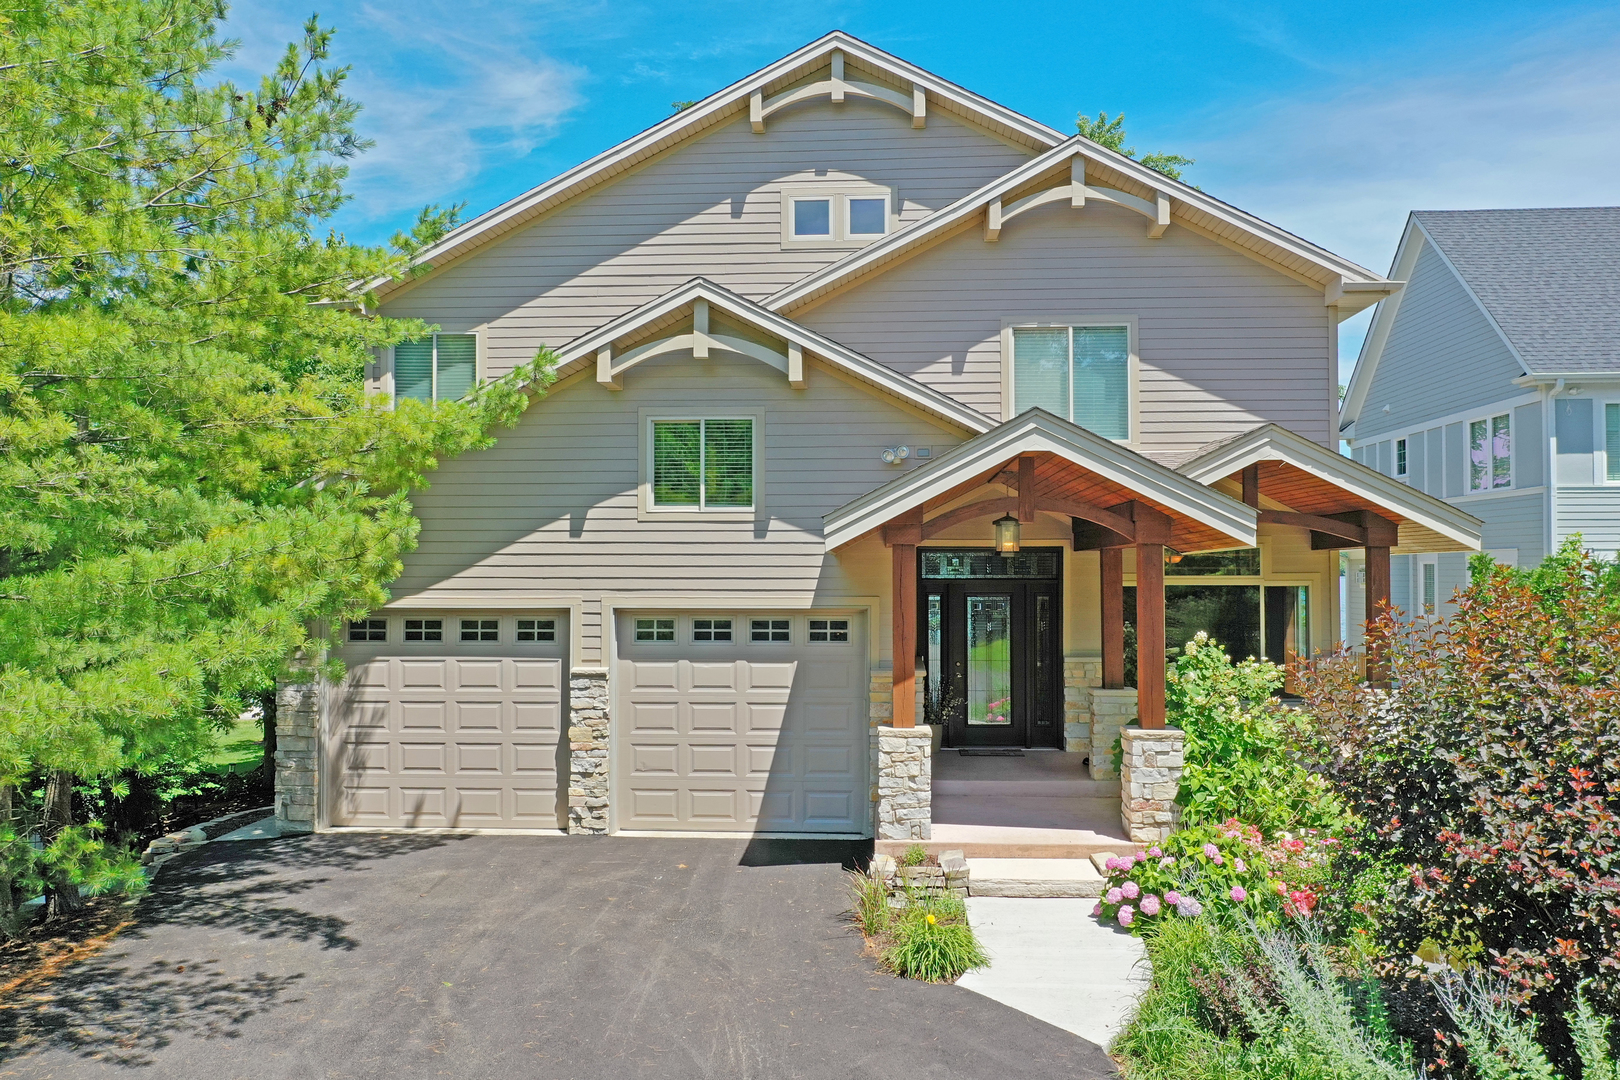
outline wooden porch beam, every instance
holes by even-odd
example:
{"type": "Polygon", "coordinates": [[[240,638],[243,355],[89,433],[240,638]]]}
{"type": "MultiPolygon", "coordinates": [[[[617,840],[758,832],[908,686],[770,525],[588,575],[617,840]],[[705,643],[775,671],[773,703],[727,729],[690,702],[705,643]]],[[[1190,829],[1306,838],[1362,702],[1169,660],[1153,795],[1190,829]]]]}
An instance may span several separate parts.
{"type": "MultiPolygon", "coordinates": [[[[1136,526],[1130,519],[1112,510],[1105,510],[1090,504],[1066,500],[1034,497],[1034,511],[1043,511],[1093,522],[1121,537],[1121,543],[1129,544],[1135,538],[1136,526]]],[[[986,499],[955,508],[922,524],[921,539],[931,539],[955,525],[986,516],[1012,514],[1022,517],[1025,507],[1023,496],[986,499]]]]}
{"type": "Polygon", "coordinates": [[[1245,467],[1241,472],[1242,500],[1246,505],[1258,509],[1260,505],[1259,463],[1257,462],[1245,467]]]}
{"type": "Polygon", "coordinates": [[[1282,511],[1260,510],[1258,516],[1258,523],[1306,528],[1345,541],[1338,546],[1364,546],[1367,541],[1367,530],[1362,526],[1319,515],[1282,511]]]}
{"type": "Polygon", "coordinates": [[[1391,685],[1387,656],[1388,644],[1384,632],[1372,630],[1389,611],[1391,586],[1390,548],[1385,546],[1367,546],[1365,550],[1365,601],[1369,632],[1366,636],[1366,672],[1369,685],[1387,690],[1391,685]]]}
{"type": "Polygon", "coordinates": [[[1099,550],[1101,603],[1102,685],[1104,689],[1119,689],[1124,687],[1124,648],[1123,549],[1119,547],[1106,547],[1099,550]]]}
{"type": "Polygon", "coordinates": [[[1018,507],[1017,516],[1019,521],[1026,524],[1035,522],[1037,503],[1035,493],[1035,480],[1036,458],[1027,455],[1019,458],[1017,491],[1018,495],[1018,507]]]}
{"type": "Polygon", "coordinates": [[[1165,703],[1165,628],[1164,545],[1157,543],[1137,543],[1136,548],[1137,705],[1139,727],[1146,729],[1164,728],[1166,724],[1165,703]]]}
{"type": "Polygon", "coordinates": [[[915,657],[917,638],[917,575],[916,546],[912,544],[894,544],[892,548],[892,726],[896,728],[911,728],[915,726],[915,657]]]}

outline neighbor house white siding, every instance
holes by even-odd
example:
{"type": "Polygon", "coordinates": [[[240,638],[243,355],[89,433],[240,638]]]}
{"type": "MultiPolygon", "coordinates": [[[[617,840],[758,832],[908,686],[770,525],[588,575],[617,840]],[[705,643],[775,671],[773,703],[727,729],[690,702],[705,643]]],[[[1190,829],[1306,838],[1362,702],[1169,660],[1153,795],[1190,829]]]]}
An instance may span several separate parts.
{"type": "Polygon", "coordinates": [[[1139,448],[1166,461],[1180,460],[1201,446],[1272,421],[1327,444],[1333,424],[1334,377],[1329,371],[1329,320],[1321,292],[1175,224],[1158,240],[1148,239],[1140,215],[1095,201],[1081,210],[1055,203],[1020,215],[990,244],[976,227],[959,233],[907,261],[792,317],[994,417],[1003,416],[1002,329],[1005,321],[1135,318],[1141,362],[1139,448]]]}

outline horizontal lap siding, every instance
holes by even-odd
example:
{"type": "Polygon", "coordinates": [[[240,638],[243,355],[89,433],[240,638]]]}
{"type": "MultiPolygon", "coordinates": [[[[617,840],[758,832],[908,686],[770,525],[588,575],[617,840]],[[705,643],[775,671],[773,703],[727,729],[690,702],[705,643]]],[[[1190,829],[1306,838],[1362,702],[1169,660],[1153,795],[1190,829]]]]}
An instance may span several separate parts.
{"type": "Polygon", "coordinates": [[[1585,547],[1610,556],[1620,550],[1620,486],[1589,486],[1585,487],[1561,487],[1557,493],[1557,518],[1556,539],[1560,541],[1576,533],[1581,534],[1585,547]]]}
{"type": "Polygon", "coordinates": [[[1425,242],[1404,292],[1356,426],[1358,441],[1423,423],[1428,420],[1476,408],[1483,409],[1517,393],[1510,380],[1521,376],[1523,370],[1482,312],[1433,247],[1425,242]]]}
{"type": "Polygon", "coordinates": [[[1544,494],[1536,494],[1468,501],[1459,504],[1461,508],[1482,520],[1482,550],[1518,549],[1519,565],[1529,566],[1538,563],[1543,556],[1544,494]]]}
{"type": "Polygon", "coordinates": [[[383,315],[422,318],[456,331],[486,327],[488,370],[496,375],[530,359],[539,345],[559,346],[699,275],[753,298],[762,298],[851,250],[782,250],[778,183],[862,180],[898,189],[902,223],[922,217],[1027,160],[1028,155],[949,118],[931,116],[925,129],[911,129],[909,117],[887,106],[852,101],[836,107],[824,101],[796,106],[770,118],[765,135],[753,134],[746,119],[736,121],[574,201],[424,281],[383,306],[383,315]]]}
{"type": "Polygon", "coordinates": [[[961,437],[811,366],[808,390],[792,392],[779,372],[751,360],[694,361],[688,357],[651,360],[626,376],[624,391],[613,393],[588,380],[575,380],[534,406],[493,448],[451,460],[431,476],[432,486],[412,499],[423,524],[420,539],[393,591],[396,597],[541,595],[585,596],[583,664],[600,660],[601,615],[590,605],[604,593],[751,593],[824,597],[887,594],[887,566],[852,547],[832,558],[823,552],[821,516],[906,471],[880,462],[881,449],[898,444],[935,447],[937,453],[961,441],[961,437]],[[637,411],[644,408],[677,415],[764,412],[764,470],[756,520],[739,522],[637,520],[641,445],[637,411]]]}
{"type": "Polygon", "coordinates": [[[1135,315],[1140,323],[1142,448],[1170,459],[1207,444],[1271,420],[1319,441],[1327,439],[1331,421],[1327,318],[1320,293],[1188,230],[1173,226],[1159,241],[1146,238],[1144,219],[1126,210],[1095,203],[1077,211],[1061,204],[1038,208],[1008,223],[998,242],[986,244],[979,229],[969,230],[795,317],[808,325],[994,417],[1002,413],[1001,330],[1003,319],[1040,320],[1135,315]]]}

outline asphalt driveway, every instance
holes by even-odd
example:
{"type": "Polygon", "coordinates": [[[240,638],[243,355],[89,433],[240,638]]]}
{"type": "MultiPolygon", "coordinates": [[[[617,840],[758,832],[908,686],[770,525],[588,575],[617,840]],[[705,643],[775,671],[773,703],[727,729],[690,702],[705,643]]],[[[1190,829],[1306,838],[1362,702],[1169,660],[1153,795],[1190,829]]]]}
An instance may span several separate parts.
{"type": "Polygon", "coordinates": [[[861,953],[861,939],[838,914],[845,906],[840,864],[859,850],[850,844],[631,838],[465,837],[330,834],[250,843],[216,843],[168,864],[132,926],[105,952],[0,1007],[0,1077],[152,1076],[172,1080],[447,1077],[458,1078],[782,1077],[1035,1078],[1113,1076],[1102,1050],[1062,1030],[961,988],[893,980],[861,953]]]}

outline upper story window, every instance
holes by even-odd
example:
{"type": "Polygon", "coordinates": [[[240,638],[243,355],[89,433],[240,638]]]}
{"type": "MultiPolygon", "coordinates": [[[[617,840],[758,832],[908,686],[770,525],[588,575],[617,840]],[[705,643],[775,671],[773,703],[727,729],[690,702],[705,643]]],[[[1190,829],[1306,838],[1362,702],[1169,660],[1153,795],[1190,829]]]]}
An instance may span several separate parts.
{"type": "Polygon", "coordinates": [[[426,401],[459,400],[472,389],[477,376],[477,338],[475,334],[434,333],[425,338],[397,344],[393,348],[393,374],[395,398],[409,398],[426,401]]]}
{"type": "Polygon", "coordinates": [[[1395,441],[1395,476],[1404,477],[1408,475],[1408,447],[1406,438],[1402,438],[1395,441]]]}
{"type": "Polygon", "coordinates": [[[833,218],[832,211],[832,197],[792,199],[792,236],[797,239],[831,238],[833,218]]]}
{"type": "Polygon", "coordinates": [[[826,184],[786,185],[782,191],[783,245],[789,247],[857,247],[886,235],[891,230],[895,203],[892,194],[886,189],[864,182],[849,181],[826,184]]]}
{"type": "Polygon", "coordinates": [[[1469,491],[1474,492],[1511,487],[1513,482],[1512,471],[1512,445],[1509,413],[1470,422],[1468,461],[1469,491]]]}
{"type": "Polygon", "coordinates": [[[1606,479],[1610,481],[1620,481],[1620,403],[1607,403],[1604,409],[1605,429],[1606,479]]]}
{"type": "Polygon", "coordinates": [[[1038,406],[1106,438],[1125,441],[1132,437],[1131,397],[1132,367],[1131,331],[1128,325],[1099,325],[1095,326],[1015,327],[1011,329],[1013,361],[1011,375],[1012,414],[1038,406]]]}
{"type": "Polygon", "coordinates": [[[754,420],[746,418],[651,420],[651,504],[654,509],[717,510],[752,510],[754,503],[754,420]]]}

